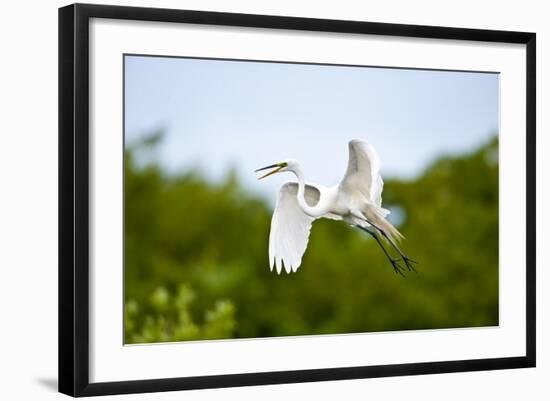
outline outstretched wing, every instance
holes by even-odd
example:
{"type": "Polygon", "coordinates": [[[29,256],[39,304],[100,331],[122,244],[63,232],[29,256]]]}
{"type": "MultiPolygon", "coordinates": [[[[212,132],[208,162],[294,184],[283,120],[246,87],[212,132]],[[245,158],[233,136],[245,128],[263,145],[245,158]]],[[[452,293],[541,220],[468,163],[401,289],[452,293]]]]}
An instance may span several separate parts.
{"type": "Polygon", "coordinates": [[[381,207],[383,185],[383,181],[380,175],[380,169],[381,165],[380,160],[376,151],[372,145],[364,141],[358,140],[353,140],[349,142],[349,159],[346,173],[340,184],[340,188],[350,194],[359,191],[362,195],[376,206],[381,207]]]}
{"type": "MultiPolygon", "coordinates": [[[[303,212],[296,199],[298,188],[298,184],[293,182],[285,183],[281,188],[272,218],[269,241],[269,259],[271,271],[275,265],[278,274],[282,271],[283,265],[287,273],[296,272],[301,263],[302,257],[307,247],[308,240],[312,223],[315,219],[303,212]]],[[[320,191],[315,187],[311,185],[306,185],[304,197],[309,206],[314,206],[319,202],[320,196],[320,191]]]]}

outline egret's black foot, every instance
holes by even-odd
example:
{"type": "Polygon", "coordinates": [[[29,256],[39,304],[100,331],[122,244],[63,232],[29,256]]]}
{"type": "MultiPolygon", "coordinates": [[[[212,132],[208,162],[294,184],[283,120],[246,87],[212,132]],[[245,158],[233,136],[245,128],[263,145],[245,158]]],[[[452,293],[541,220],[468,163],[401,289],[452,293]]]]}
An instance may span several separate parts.
{"type": "Polygon", "coordinates": [[[415,271],[413,272],[417,273],[417,271],[414,267],[413,264],[418,264],[418,262],[407,257],[408,256],[403,255],[402,259],[406,266],[409,271],[415,271]]]}
{"type": "Polygon", "coordinates": [[[396,274],[400,274],[403,277],[405,277],[405,273],[404,275],[405,270],[399,263],[399,261],[402,259],[389,259],[390,263],[391,263],[396,274]]]}

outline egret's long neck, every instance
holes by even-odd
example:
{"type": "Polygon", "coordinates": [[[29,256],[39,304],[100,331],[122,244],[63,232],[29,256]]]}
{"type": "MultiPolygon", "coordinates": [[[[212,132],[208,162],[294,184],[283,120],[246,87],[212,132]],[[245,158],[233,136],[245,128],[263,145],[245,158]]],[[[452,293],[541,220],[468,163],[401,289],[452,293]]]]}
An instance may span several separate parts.
{"type": "Polygon", "coordinates": [[[318,207],[319,204],[313,207],[308,205],[305,199],[305,178],[300,166],[296,166],[293,171],[297,178],[298,182],[298,186],[297,199],[298,203],[302,209],[305,213],[312,217],[319,217],[327,213],[323,210],[320,210],[318,207]]]}

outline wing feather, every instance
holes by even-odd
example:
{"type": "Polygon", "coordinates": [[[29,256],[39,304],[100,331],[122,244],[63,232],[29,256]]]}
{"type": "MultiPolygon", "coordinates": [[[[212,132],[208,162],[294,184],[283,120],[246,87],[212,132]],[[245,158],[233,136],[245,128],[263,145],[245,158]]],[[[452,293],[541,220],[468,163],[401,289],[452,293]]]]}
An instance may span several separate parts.
{"type": "MultiPolygon", "coordinates": [[[[276,268],[277,273],[281,272],[283,268],[288,273],[297,271],[300,265],[307,246],[312,223],[315,219],[303,212],[297,201],[296,197],[298,189],[298,183],[290,182],[285,184],[281,187],[275,209],[272,217],[269,242],[269,257],[270,269],[276,268]]],[[[320,198],[320,191],[312,185],[306,185],[305,195],[304,196],[307,203],[312,206],[316,205],[320,198]]]]}
{"type": "Polygon", "coordinates": [[[347,169],[344,177],[340,184],[341,188],[349,193],[359,190],[365,198],[376,206],[381,207],[382,197],[383,181],[380,172],[381,165],[379,157],[376,151],[372,145],[364,141],[358,140],[353,140],[348,143],[349,149],[349,157],[347,169]]]}

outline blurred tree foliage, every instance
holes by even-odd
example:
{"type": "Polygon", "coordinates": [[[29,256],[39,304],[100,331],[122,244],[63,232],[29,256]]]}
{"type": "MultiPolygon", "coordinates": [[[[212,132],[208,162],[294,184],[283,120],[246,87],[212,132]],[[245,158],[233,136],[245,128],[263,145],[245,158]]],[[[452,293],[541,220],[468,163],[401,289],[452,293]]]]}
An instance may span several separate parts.
{"type": "Polygon", "coordinates": [[[231,173],[222,184],[212,184],[193,171],[177,175],[168,175],[150,158],[148,163],[137,163],[139,153],[150,153],[163,136],[159,132],[141,143],[127,147],[125,157],[125,337],[126,343],[379,331],[484,326],[498,325],[498,142],[496,138],[475,152],[458,157],[443,157],[435,162],[417,179],[407,181],[386,179],[383,203],[394,210],[393,216],[400,216],[400,230],[408,239],[401,244],[407,254],[420,262],[417,274],[411,273],[405,278],[395,274],[379,248],[367,235],[340,222],[321,220],[313,225],[308,249],[298,273],[278,275],[269,271],[267,251],[271,209],[262,199],[248,193],[231,173]]]}

